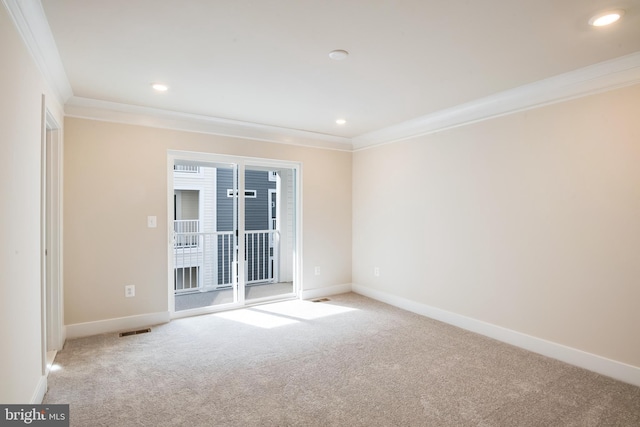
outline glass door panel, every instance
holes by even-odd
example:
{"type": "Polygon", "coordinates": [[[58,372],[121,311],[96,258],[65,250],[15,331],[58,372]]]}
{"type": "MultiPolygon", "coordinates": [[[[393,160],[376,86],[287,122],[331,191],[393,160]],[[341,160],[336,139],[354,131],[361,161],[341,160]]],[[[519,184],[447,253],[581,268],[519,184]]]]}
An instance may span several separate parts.
{"type": "Polygon", "coordinates": [[[295,194],[295,170],[270,166],[246,165],[244,175],[244,252],[245,266],[244,283],[245,301],[253,303],[263,300],[276,299],[295,295],[293,267],[294,263],[296,207],[295,194]]]}
{"type": "Polygon", "coordinates": [[[175,160],[174,164],[173,253],[174,308],[176,312],[239,303],[237,280],[237,231],[238,210],[236,193],[238,186],[237,165],[175,160]]]}

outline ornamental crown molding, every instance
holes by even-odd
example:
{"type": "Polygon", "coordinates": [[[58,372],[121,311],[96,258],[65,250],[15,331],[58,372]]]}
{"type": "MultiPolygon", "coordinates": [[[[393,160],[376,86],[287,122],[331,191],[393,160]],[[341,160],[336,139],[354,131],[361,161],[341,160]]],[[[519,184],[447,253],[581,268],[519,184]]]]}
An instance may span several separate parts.
{"type": "Polygon", "coordinates": [[[354,150],[395,142],[429,134],[493,118],[560,102],[622,87],[640,83],[640,51],[619,58],[594,64],[586,67],[495,94],[450,108],[442,110],[375,131],[358,136],[351,140],[354,150]]]}
{"type": "Polygon", "coordinates": [[[72,90],[63,65],[54,39],[40,0],[2,0],[17,29],[33,58],[35,63],[59,102],[62,106],[73,95],[72,90]]]}
{"type": "Polygon", "coordinates": [[[226,119],[214,117],[118,103],[79,97],[71,97],[65,106],[65,116],[168,129],[211,134],[223,136],[294,145],[346,151],[351,151],[351,139],[341,137],[312,132],[226,119]]]}
{"type": "Polygon", "coordinates": [[[22,38],[49,86],[65,109],[68,116],[214,134],[263,141],[349,151],[364,149],[426,135],[485,120],[618,88],[640,83],[640,51],[545,79],[422,116],[351,138],[346,138],[299,130],[131,105],[78,97],[74,96],[40,0],[2,0],[22,38]]]}

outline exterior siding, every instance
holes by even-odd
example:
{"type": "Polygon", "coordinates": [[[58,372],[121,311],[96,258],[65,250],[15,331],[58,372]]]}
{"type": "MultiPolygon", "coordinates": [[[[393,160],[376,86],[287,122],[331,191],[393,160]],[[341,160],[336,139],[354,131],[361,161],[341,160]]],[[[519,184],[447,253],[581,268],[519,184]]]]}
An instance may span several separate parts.
{"type": "Polygon", "coordinates": [[[233,178],[231,169],[220,169],[219,167],[216,171],[217,180],[216,197],[217,202],[216,209],[217,214],[216,231],[233,231],[233,198],[227,196],[227,190],[233,188],[233,178]]]}
{"type": "MultiPolygon", "coordinates": [[[[199,219],[199,232],[210,233],[215,231],[215,197],[216,179],[215,168],[200,166],[197,172],[188,172],[174,171],[174,189],[176,193],[180,192],[181,204],[181,212],[176,212],[178,219],[184,220],[199,219]]],[[[205,260],[204,254],[215,253],[215,242],[205,236],[194,235],[185,241],[199,242],[199,248],[190,252],[183,249],[175,253],[175,266],[174,277],[176,289],[186,289],[201,286],[215,286],[217,263],[205,260]],[[187,278],[183,280],[183,272],[187,278]]]]}
{"type": "MultiPolygon", "coordinates": [[[[270,208],[269,203],[269,189],[276,189],[276,182],[268,180],[268,172],[264,171],[260,171],[246,170],[245,177],[245,189],[256,191],[256,198],[245,198],[245,229],[248,231],[265,230],[269,229],[270,208]]],[[[227,196],[227,190],[232,188],[232,170],[228,169],[217,169],[217,180],[218,184],[217,193],[217,231],[233,231],[233,198],[227,196]]]]}
{"type": "MultiPolygon", "coordinates": [[[[265,171],[261,171],[245,170],[245,189],[256,191],[256,198],[245,198],[245,227],[246,231],[262,231],[269,230],[269,225],[271,214],[271,209],[269,199],[269,189],[276,189],[276,182],[269,180],[269,173],[265,171]]],[[[247,281],[253,281],[267,276],[266,269],[269,262],[270,252],[270,240],[268,234],[258,234],[254,235],[248,235],[246,240],[247,266],[247,281]]]]}
{"type": "MultiPolygon", "coordinates": [[[[222,169],[218,168],[216,171],[216,180],[217,184],[216,191],[216,231],[233,231],[233,198],[227,197],[227,189],[233,188],[233,170],[229,169],[222,169]]],[[[220,254],[217,261],[218,265],[218,284],[231,283],[232,276],[231,275],[232,271],[227,266],[231,265],[234,246],[234,237],[230,238],[222,236],[218,236],[217,240],[218,254],[220,254]]]]}
{"type": "MultiPolygon", "coordinates": [[[[268,180],[268,172],[264,171],[245,170],[245,187],[248,191],[252,190],[256,192],[256,197],[245,197],[245,227],[246,231],[268,230],[270,217],[269,190],[276,188],[276,182],[268,180]]],[[[231,169],[217,169],[217,231],[233,231],[233,198],[228,196],[228,190],[233,188],[233,178],[231,169]]],[[[255,236],[247,238],[247,259],[251,260],[248,266],[248,280],[250,281],[259,276],[269,256],[269,239],[261,236],[255,236]]],[[[230,283],[229,271],[224,271],[222,265],[229,265],[230,260],[225,256],[221,256],[218,261],[219,265],[218,274],[219,283],[230,283]]],[[[218,253],[223,254],[231,253],[224,246],[230,244],[220,237],[218,243],[218,253]]]]}
{"type": "Polygon", "coordinates": [[[280,253],[279,278],[281,282],[293,281],[293,264],[292,262],[295,244],[295,228],[296,220],[295,199],[296,183],[293,169],[280,170],[281,190],[281,196],[282,206],[280,206],[280,216],[279,220],[280,236],[280,253]]]}
{"type": "Polygon", "coordinates": [[[269,189],[276,189],[276,182],[268,180],[269,173],[265,171],[260,171],[246,170],[245,175],[245,188],[248,190],[256,190],[256,198],[245,198],[245,227],[247,231],[256,230],[269,230],[270,209],[269,198],[269,189]]]}

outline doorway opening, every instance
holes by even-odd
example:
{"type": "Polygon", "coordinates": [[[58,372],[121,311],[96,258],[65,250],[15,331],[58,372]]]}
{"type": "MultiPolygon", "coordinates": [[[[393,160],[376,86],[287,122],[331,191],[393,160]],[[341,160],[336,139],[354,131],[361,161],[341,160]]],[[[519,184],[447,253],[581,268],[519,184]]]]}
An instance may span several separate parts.
{"type": "Polygon", "coordinates": [[[56,354],[64,345],[62,277],[62,225],[61,182],[62,142],[59,125],[53,116],[46,108],[45,100],[43,95],[43,129],[41,149],[41,275],[42,354],[42,374],[47,375],[49,368],[52,364],[56,354]]]}
{"type": "Polygon", "coordinates": [[[296,163],[199,153],[169,152],[169,201],[173,222],[169,230],[170,308],[173,318],[270,301],[297,297],[299,287],[297,278],[301,237],[299,195],[300,165],[296,163]]]}

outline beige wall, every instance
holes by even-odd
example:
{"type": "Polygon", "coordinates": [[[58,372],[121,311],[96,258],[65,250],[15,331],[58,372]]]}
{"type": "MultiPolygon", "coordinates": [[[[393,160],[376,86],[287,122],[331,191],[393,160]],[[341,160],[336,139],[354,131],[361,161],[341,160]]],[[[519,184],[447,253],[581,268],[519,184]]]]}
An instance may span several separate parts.
{"type": "Polygon", "coordinates": [[[2,348],[0,352],[0,403],[30,403],[42,377],[40,263],[41,125],[42,93],[47,94],[47,105],[62,125],[59,105],[54,101],[13,24],[4,6],[0,6],[0,51],[2,56],[0,70],[0,182],[1,215],[0,220],[0,340],[2,348]]]}
{"type": "Polygon", "coordinates": [[[65,172],[64,201],[65,211],[64,238],[65,324],[81,323],[149,313],[166,312],[168,308],[167,245],[167,150],[182,150],[296,161],[303,163],[303,286],[305,290],[351,283],[351,153],[152,128],[73,118],[65,118],[65,172]],[[124,298],[124,284],[136,285],[136,298],[124,298]],[[146,228],[147,215],[157,215],[159,228],[146,228]],[[321,266],[322,275],[314,276],[313,266],[321,266]]]}
{"type": "Polygon", "coordinates": [[[533,110],[406,141],[353,153],[353,283],[640,367],[640,308],[640,85],[533,110]],[[373,268],[380,267],[380,277],[374,277],[373,268]]]}

